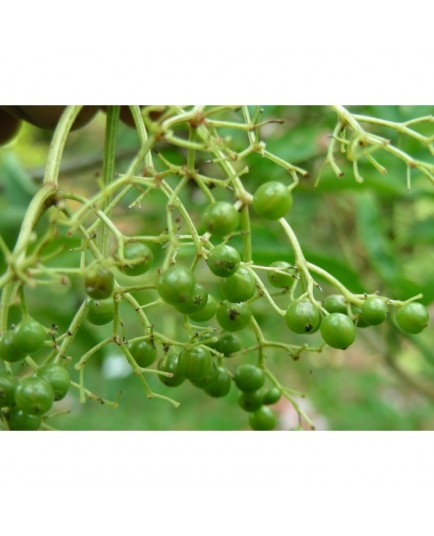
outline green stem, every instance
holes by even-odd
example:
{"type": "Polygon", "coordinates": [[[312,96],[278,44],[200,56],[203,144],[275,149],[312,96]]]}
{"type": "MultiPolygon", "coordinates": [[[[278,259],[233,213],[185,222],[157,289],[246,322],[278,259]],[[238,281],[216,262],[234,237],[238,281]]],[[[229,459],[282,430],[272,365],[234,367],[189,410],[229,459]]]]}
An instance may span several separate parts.
{"type": "Polygon", "coordinates": [[[25,260],[26,252],[30,237],[32,232],[47,204],[55,196],[56,190],[56,186],[52,183],[48,183],[43,185],[32,200],[26,212],[16,244],[13,253],[10,258],[10,262],[6,274],[9,280],[3,289],[0,302],[0,330],[5,331],[8,321],[8,313],[13,292],[14,283],[13,279],[16,272],[20,273],[22,271],[21,266],[25,260]]]}
{"type": "Polygon", "coordinates": [[[425,145],[432,143],[433,137],[429,138],[408,127],[405,123],[398,123],[386,120],[380,118],[376,118],[368,116],[353,114],[353,118],[359,122],[382,126],[392,129],[402,134],[409,136],[425,145]]]}
{"type": "Polygon", "coordinates": [[[144,328],[147,329],[150,327],[150,323],[148,319],[137,300],[129,293],[126,293],[123,295],[126,301],[130,303],[130,304],[134,309],[138,316],[141,321],[144,328]]]}
{"type": "Polygon", "coordinates": [[[354,304],[359,306],[363,304],[364,300],[358,298],[351,292],[338,280],[333,276],[323,269],[309,262],[305,262],[308,269],[316,273],[322,277],[327,281],[337,288],[344,296],[347,301],[354,304]]]}
{"type": "Polygon", "coordinates": [[[258,366],[265,369],[265,354],[263,350],[263,344],[265,341],[262,331],[257,321],[254,316],[252,316],[250,322],[256,338],[258,342],[258,366]]]}
{"type": "Polygon", "coordinates": [[[10,259],[8,269],[6,275],[8,282],[3,289],[0,304],[0,329],[4,329],[7,325],[10,302],[13,292],[12,286],[13,286],[12,276],[15,272],[20,273],[23,264],[25,260],[27,247],[32,233],[43,212],[51,205],[55,198],[57,190],[60,163],[68,134],[81,108],[80,106],[71,106],[66,108],[54,132],[49,150],[43,184],[30,203],[25,215],[15,247],[10,259]]]}
{"type": "Polygon", "coordinates": [[[201,252],[202,248],[202,244],[199,236],[196,230],[196,228],[187,210],[177,194],[184,183],[183,179],[178,185],[174,191],[166,181],[162,181],[162,190],[166,195],[169,199],[168,205],[172,204],[178,209],[190,231],[193,240],[196,246],[197,253],[201,252]]]}
{"type": "MultiPolygon", "coordinates": [[[[195,163],[196,151],[194,147],[190,147],[188,150],[187,159],[187,169],[190,174],[194,173],[195,169],[195,163]]],[[[197,138],[197,132],[195,128],[189,127],[189,143],[194,144],[197,138]]]]}
{"type": "MultiPolygon", "coordinates": [[[[120,107],[118,106],[109,106],[107,112],[107,117],[105,134],[103,168],[102,174],[103,188],[104,193],[108,185],[113,181],[115,172],[116,150],[116,137],[119,123],[120,107]]],[[[99,235],[98,236],[98,244],[103,257],[107,257],[109,253],[110,239],[109,230],[107,226],[103,226],[99,235]]],[[[110,196],[108,193],[104,199],[102,210],[106,212],[107,207],[110,203],[110,196]]]]}
{"type": "Polygon", "coordinates": [[[59,364],[64,357],[65,359],[65,355],[73,341],[77,333],[80,326],[86,317],[88,304],[88,300],[84,300],[74,317],[69,326],[66,336],[57,352],[54,363],[59,364]]]}
{"type": "Polygon", "coordinates": [[[303,418],[312,430],[315,430],[315,427],[312,421],[306,413],[302,409],[297,402],[295,402],[294,398],[289,394],[288,389],[281,385],[281,384],[268,368],[264,371],[270,380],[282,393],[285,398],[289,401],[296,411],[299,418],[299,424],[301,425],[303,418]]]}
{"type": "Polygon", "coordinates": [[[29,318],[29,314],[28,310],[26,297],[25,294],[24,287],[22,284],[19,289],[20,302],[21,308],[22,320],[26,320],[29,318]]]}
{"type": "Polygon", "coordinates": [[[242,232],[243,252],[243,261],[249,263],[252,259],[252,250],[251,229],[249,211],[248,205],[245,205],[242,209],[240,215],[240,219],[242,232]]]}
{"type": "Polygon", "coordinates": [[[89,359],[99,350],[108,344],[112,343],[113,341],[113,337],[108,337],[94,346],[87,352],[84,354],[74,367],[75,369],[79,371],[85,367],[89,359]]]}
{"type": "Polygon", "coordinates": [[[53,183],[57,186],[61,160],[68,135],[75,120],[81,110],[82,106],[68,106],[63,113],[57,125],[52,138],[43,180],[44,184],[53,183]]]}
{"type": "Polygon", "coordinates": [[[115,401],[110,401],[103,398],[97,395],[85,388],[83,386],[72,381],[71,386],[80,391],[80,394],[83,393],[87,399],[95,401],[105,405],[112,408],[117,408],[119,404],[118,405],[118,401],[119,395],[115,401]]]}
{"type": "Polygon", "coordinates": [[[160,393],[151,392],[148,396],[148,398],[153,399],[151,398],[156,398],[164,400],[170,403],[176,408],[178,408],[181,404],[181,403],[167,396],[159,394],[160,393]]]}
{"type": "Polygon", "coordinates": [[[284,160],[264,149],[261,155],[268,159],[287,170],[287,171],[299,173],[302,177],[309,178],[309,173],[305,170],[297,166],[290,164],[284,160]]]}
{"type": "Polygon", "coordinates": [[[255,279],[256,282],[259,287],[260,291],[266,298],[279,315],[284,316],[286,311],[279,308],[277,304],[276,304],[265,286],[260,278],[256,273],[250,266],[246,265],[247,266],[244,266],[251,274],[255,279]]]}
{"type": "Polygon", "coordinates": [[[49,182],[44,184],[41,188],[35,195],[30,203],[25,215],[15,247],[12,256],[11,262],[14,262],[19,265],[25,257],[27,248],[30,238],[31,233],[38,222],[42,214],[51,204],[55,199],[57,190],[57,186],[55,182],[49,182]]]}
{"type": "MultiPolygon", "coordinates": [[[[141,111],[139,106],[130,106],[130,110],[133,117],[140,140],[143,146],[147,145],[149,138],[143,119],[141,111]]],[[[145,155],[145,163],[146,167],[150,169],[154,169],[151,151],[149,149],[145,155]]]]}
{"type": "Polygon", "coordinates": [[[365,135],[365,132],[351,113],[347,109],[342,106],[338,105],[330,106],[335,112],[341,120],[343,124],[349,125],[354,131],[361,135],[365,135]]]}
{"type": "Polygon", "coordinates": [[[302,273],[304,277],[307,284],[307,292],[309,297],[312,302],[316,301],[313,294],[313,287],[317,285],[310,274],[307,267],[307,263],[303,253],[301,247],[295,234],[288,222],[284,218],[280,218],[279,222],[283,228],[289,239],[293,248],[295,256],[295,264],[299,269],[302,273]]]}

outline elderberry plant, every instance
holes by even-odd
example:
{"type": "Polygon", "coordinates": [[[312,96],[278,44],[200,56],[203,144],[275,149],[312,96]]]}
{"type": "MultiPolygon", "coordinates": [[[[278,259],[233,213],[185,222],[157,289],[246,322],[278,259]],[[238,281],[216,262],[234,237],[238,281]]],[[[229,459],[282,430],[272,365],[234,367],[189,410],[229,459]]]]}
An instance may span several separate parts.
{"type": "Polygon", "coordinates": [[[421,134],[414,126],[434,123],[431,115],[401,123],[353,113],[341,106],[329,107],[336,115],[336,126],[331,134],[323,166],[311,180],[307,171],[269,150],[262,132],[282,120],[263,120],[261,107],[235,106],[130,106],[130,111],[141,146],[127,168],[118,170],[116,143],[121,110],[118,106],[107,107],[102,175],[90,196],[63,186],[59,170],[68,136],[81,107],[72,105],[65,110],[53,134],[42,183],[28,206],[17,240],[11,249],[2,236],[0,246],[8,269],[1,275],[0,328],[0,425],[3,429],[22,430],[52,429],[49,420],[56,415],[56,404],[71,390],[77,390],[81,404],[96,401],[115,409],[122,401],[121,393],[113,400],[104,398],[86,384],[86,368],[100,350],[115,344],[129,364],[146,397],[179,406],[176,395],[169,396],[150,386],[150,377],[157,376],[162,387],[177,388],[187,381],[213,398],[225,397],[231,389],[239,390],[239,409],[248,413],[248,423],[253,430],[272,430],[278,423],[272,406],[282,397],[288,400],[298,414],[299,427],[315,425],[298,402],[304,393],[283,384],[270,365],[270,356],[280,353],[298,359],[303,353],[319,353],[333,349],[345,350],[353,344],[360,329],[392,321],[405,333],[418,334],[427,326],[430,317],[418,294],[399,300],[371,290],[355,293],[325,268],[307,259],[290,218],[301,185],[309,181],[317,187],[326,168],[331,167],[338,180],[344,176],[337,158],[349,160],[354,175],[344,179],[364,182],[359,163],[372,165],[382,175],[388,171],[379,158],[383,152],[405,164],[407,187],[411,190],[412,173],[418,173],[434,184],[434,134],[421,134]],[[67,285],[78,280],[82,294],[65,330],[38,322],[28,304],[27,295],[45,286],[67,285]],[[287,245],[288,255],[267,265],[255,261],[255,236],[252,223],[279,230],[287,245]],[[148,234],[129,234],[122,222],[126,213],[138,212],[147,218],[146,209],[164,197],[165,209],[150,221],[148,234]],[[256,155],[282,169],[280,180],[261,178],[259,186],[251,187],[248,160],[256,155]],[[427,160],[419,160],[377,131],[381,128],[400,134],[427,149],[427,160]],[[80,332],[89,322],[100,337],[78,353],[74,346],[80,332]],[[271,338],[260,321],[265,313],[286,328],[278,338],[271,338]],[[243,132],[243,146],[232,142],[230,132],[243,132]],[[11,324],[9,311],[18,306],[20,321],[11,324]],[[53,250],[50,244],[61,236],[65,245],[53,250]],[[125,320],[128,307],[135,315],[136,323],[125,320]],[[64,262],[65,247],[70,251],[69,262],[64,262]],[[334,290],[325,294],[321,285],[334,290]],[[80,243],[70,248],[72,239],[80,243]]]}

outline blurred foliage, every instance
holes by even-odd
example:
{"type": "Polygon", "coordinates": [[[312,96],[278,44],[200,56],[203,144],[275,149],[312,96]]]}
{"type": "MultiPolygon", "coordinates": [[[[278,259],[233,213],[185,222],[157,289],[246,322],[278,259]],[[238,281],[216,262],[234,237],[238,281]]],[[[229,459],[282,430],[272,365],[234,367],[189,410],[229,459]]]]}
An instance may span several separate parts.
{"type": "MultiPolygon", "coordinates": [[[[294,204],[289,220],[299,239],[307,259],[327,270],[354,292],[379,292],[396,299],[406,299],[420,292],[424,295],[422,302],[428,306],[434,301],[434,189],[424,177],[414,172],[411,193],[406,190],[406,166],[388,155],[379,155],[379,162],[389,170],[384,177],[371,167],[359,165],[365,181],[362,185],[355,182],[350,164],[338,159],[346,176],[340,180],[327,168],[317,190],[312,187],[325,157],[329,136],[335,124],[335,114],[323,106],[266,106],[263,113],[263,119],[285,119],[285,124],[268,124],[262,128],[262,136],[272,152],[308,170],[312,178],[303,180],[294,192],[294,204]]],[[[434,334],[429,329],[416,338],[405,336],[395,326],[391,325],[359,330],[356,344],[345,352],[328,349],[322,353],[306,355],[296,362],[280,350],[270,354],[272,369],[285,385],[306,390],[306,403],[314,421],[322,423],[319,427],[337,430],[401,430],[434,429],[434,334]]],[[[184,430],[235,430],[247,428],[246,414],[237,407],[235,388],[225,399],[213,400],[187,382],[176,389],[165,388],[155,376],[149,382],[160,392],[174,397],[183,404],[178,410],[160,400],[147,400],[141,385],[125,365],[122,357],[104,350],[94,357],[85,371],[88,386],[103,397],[113,399],[122,390],[119,409],[113,410],[90,401],[80,406],[76,391],[58,405],[59,411],[71,409],[71,414],[53,418],[52,424],[62,429],[93,430],[113,429],[184,430]]],[[[14,244],[25,210],[43,175],[43,168],[50,140],[49,135],[26,124],[17,140],[0,150],[0,233],[10,247],[14,244]]],[[[88,195],[93,192],[101,172],[105,117],[101,114],[84,129],[73,133],[68,142],[61,173],[61,187],[88,195]]],[[[81,281],[72,279],[69,287],[52,286],[29,293],[29,307],[34,317],[48,326],[54,324],[64,331],[84,295],[81,281]]],[[[165,198],[154,193],[151,200],[145,198],[138,210],[128,211],[127,205],[135,198],[126,196],[114,213],[114,220],[124,233],[144,234],[161,230],[165,198]]],[[[266,226],[253,220],[253,258],[257,263],[268,264],[276,260],[292,260],[292,253],[277,224],[272,222],[266,226]]],[[[254,153],[246,159],[250,172],[242,178],[251,193],[262,181],[279,180],[289,184],[290,178],[283,169],[254,153]]],[[[397,121],[402,121],[434,112],[433,106],[357,106],[349,110],[397,121]]],[[[256,303],[255,312],[265,332],[275,339],[283,336],[296,343],[305,340],[302,336],[289,335],[282,319],[276,319],[267,304],[256,303]]],[[[139,145],[136,133],[124,125],[119,127],[117,171],[122,172],[139,145]]],[[[96,327],[86,323],[74,345],[75,357],[111,331],[108,326],[96,327]]],[[[51,244],[51,249],[64,248],[53,264],[75,265],[78,255],[69,250],[77,245],[76,240],[63,235],[51,244]]],[[[206,200],[193,186],[188,191],[188,203],[193,219],[198,222],[206,200]]],[[[413,140],[398,140],[394,131],[387,134],[417,158],[427,158],[426,151],[413,140]]],[[[173,163],[184,163],[186,153],[162,142],[157,149],[173,163]]],[[[230,136],[229,145],[237,150],[244,147],[246,133],[221,129],[221,135],[230,136]]],[[[139,328],[134,314],[127,308],[122,312],[129,334],[139,328]]],[[[164,322],[165,333],[176,332],[176,322],[164,311],[155,323],[164,322]]],[[[210,176],[221,177],[220,168],[203,160],[197,166],[210,176]]],[[[283,402],[277,406],[283,423],[292,422],[290,408],[283,402]]],[[[243,345],[252,344],[251,335],[243,334],[243,345]]],[[[325,295],[332,289],[319,280],[325,295]]],[[[12,310],[11,321],[18,321],[18,311],[12,310]]],[[[163,255],[156,247],[154,253],[157,260],[163,255]]],[[[0,271],[6,267],[1,259],[0,271]]],[[[224,198],[225,192],[215,194],[224,198]]]]}

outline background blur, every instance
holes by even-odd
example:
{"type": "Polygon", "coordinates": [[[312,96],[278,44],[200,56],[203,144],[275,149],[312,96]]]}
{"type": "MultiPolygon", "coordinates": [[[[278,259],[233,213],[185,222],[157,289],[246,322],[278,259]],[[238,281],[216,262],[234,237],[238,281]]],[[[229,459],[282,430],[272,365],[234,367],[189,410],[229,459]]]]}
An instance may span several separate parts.
{"type": "MultiPolygon", "coordinates": [[[[434,189],[427,179],[414,172],[411,194],[406,191],[406,166],[393,158],[379,153],[378,159],[389,171],[384,177],[369,165],[360,164],[360,171],[366,181],[361,185],[354,181],[351,166],[339,159],[346,176],[340,180],[327,168],[318,189],[314,190],[313,183],[324,160],[330,134],[335,124],[335,114],[325,107],[313,106],[264,106],[264,119],[285,119],[285,124],[267,124],[262,130],[262,137],[272,152],[308,170],[312,178],[302,181],[294,192],[294,206],[288,218],[300,241],[307,259],[327,270],[354,292],[379,292],[392,298],[405,299],[420,292],[424,293],[423,303],[429,306],[434,300],[434,189]]],[[[415,337],[402,334],[391,319],[382,326],[359,329],[356,343],[346,352],[329,349],[320,354],[305,354],[296,362],[282,352],[269,353],[270,366],[282,384],[307,392],[301,403],[319,429],[342,430],[434,430],[434,335],[431,327],[415,337]]],[[[232,430],[247,429],[247,416],[237,405],[237,393],[234,388],[225,399],[213,399],[186,382],[178,388],[169,389],[153,376],[148,381],[158,392],[165,393],[181,402],[179,410],[160,400],[146,400],[141,383],[132,376],[124,358],[109,348],[91,359],[86,369],[87,386],[103,397],[112,399],[122,390],[119,409],[113,410],[90,401],[80,406],[75,390],[60,404],[72,414],[55,418],[51,424],[61,429],[88,430],[232,430]]],[[[25,123],[13,144],[0,148],[0,232],[10,247],[14,244],[25,210],[42,176],[51,134],[25,123]]],[[[95,192],[101,170],[105,117],[102,111],[88,126],[71,134],[62,166],[61,187],[85,195],[95,192]]],[[[63,332],[84,296],[81,280],[71,280],[71,287],[40,287],[29,295],[29,305],[33,316],[48,326],[54,323],[63,332]]],[[[164,198],[156,196],[136,210],[128,211],[129,197],[115,211],[115,223],[127,234],[159,232],[164,198]]],[[[257,263],[268,264],[276,260],[291,260],[291,252],[277,224],[264,225],[253,220],[253,258],[257,263]]],[[[256,154],[246,159],[250,170],[242,179],[251,193],[260,183],[271,180],[290,180],[283,169],[256,154]]],[[[255,307],[255,313],[268,337],[296,343],[316,340],[317,334],[305,338],[291,334],[262,299],[255,307]]],[[[434,106],[360,106],[350,110],[397,121],[434,113],[434,106]]],[[[136,132],[121,123],[119,130],[117,172],[123,172],[139,146],[136,132]]],[[[111,326],[98,327],[85,323],[71,350],[75,358],[106,336],[111,326]]],[[[394,131],[381,131],[416,158],[427,159],[430,154],[413,140],[397,140],[394,131]]],[[[296,418],[289,405],[282,401],[277,405],[282,429],[295,428],[296,418]]],[[[193,188],[188,199],[193,218],[198,222],[204,202],[193,188]]],[[[182,150],[162,146],[161,150],[171,162],[182,163],[186,159],[182,150]]],[[[245,133],[222,130],[222,135],[231,135],[233,148],[245,147],[245,133]]],[[[67,251],[52,265],[75,265],[77,257],[67,251]]],[[[133,331],[136,319],[126,307],[122,316],[133,331]]],[[[166,315],[164,330],[177,332],[176,322],[166,315]]],[[[421,124],[417,129],[424,133],[433,126],[421,124]]],[[[321,282],[325,296],[333,291],[321,282]]],[[[238,358],[226,363],[230,368],[239,363],[238,358]]],[[[237,119],[236,113],[224,115],[226,119],[237,119]]],[[[208,165],[207,173],[217,175],[219,169],[211,170],[208,165]]],[[[5,269],[4,259],[0,259],[0,273],[5,269]]],[[[18,319],[18,311],[12,311],[11,320],[18,319]]],[[[244,334],[244,343],[249,345],[250,335],[244,334]]],[[[73,247],[79,243],[74,239],[68,239],[73,247]]],[[[162,252],[154,251],[157,260],[162,252]]]]}

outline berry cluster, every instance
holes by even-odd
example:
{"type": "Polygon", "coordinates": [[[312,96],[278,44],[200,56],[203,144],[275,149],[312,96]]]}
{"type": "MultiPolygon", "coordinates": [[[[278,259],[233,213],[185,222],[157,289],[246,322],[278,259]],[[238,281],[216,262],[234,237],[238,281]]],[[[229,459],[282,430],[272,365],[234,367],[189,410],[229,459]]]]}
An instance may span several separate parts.
{"type": "MultiPolygon", "coordinates": [[[[52,408],[54,401],[59,401],[65,397],[70,387],[70,375],[64,367],[53,363],[49,363],[35,368],[33,375],[17,380],[15,376],[8,372],[0,372],[0,407],[5,409],[5,417],[11,430],[36,430],[40,428],[43,416],[52,408]]],[[[42,349],[47,338],[47,333],[43,326],[35,320],[29,318],[22,321],[15,330],[7,330],[0,339],[0,357],[4,362],[11,363],[19,362],[42,349]]]]}
{"type": "MultiPolygon", "coordinates": [[[[42,188],[41,205],[36,209],[61,212],[70,235],[79,235],[82,241],[82,257],[77,268],[46,268],[43,274],[54,279],[72,274],[81,278],[86,296],[64,334],[51,333],[27,315],[24,296],[27,279],[40,273],[40,257],[22,256],[37,220],[31,211],[18,240],[14,268],[3,277],[2,304],[6,312],[12,296],[19,296],[24,318],[15,329],[5,330],[0,340],[0,357],[7,369],[0,377],[0,416],[9,429],[38,429],[54,401],[62,400],[71,385],[79,390],[81,402],[91,399],[109,403],[85,388],[84,373],[86,365],[93,355],[111,343],[119,347],[150,398],[165,399],[177,406],[177,401],[150,388],[146,375],[156,375],[166,387],[175,388],[187,381],[214,399],[226,396],[233,387],[239,390],[239,406],[249,414],[248,423],[253,430],[273,430],[277,425],[277,416],[270,407],[284,397],[292,403],[300,418],[310,422],[296,403],[293,390],[284,387],[268,367],[267,352],[281,348],[294,357],[305,351],[322,351],[326,345],[336,349],[346,349],[355,341],[357,329],[380,324],[386,320],[390,309],[394,310],[397,325],[406,333],[420,333],[428,324],[428,311],[415,297],[403,302],[375,294],[354,294],[328,272],[306,260],[295,233],[286,218],[297,198],[293,192],[305,172],[269,153],[259,139],[259,129],[244,106],[244,116],[249,145],[242,155],[234,153],[216,134],[219,123],[195,108],[187,111],[173,107],[153,121],[136,107],[131,109],[142,143],[140,154],[126,173],[115,178],[113,142],[119,110],[108,110],[105,158],[106,175],[100,192],[90,199],[62,190],[47,180],[42,188]],[[134,208],[147,195],[147,203],[152,203],[152,194],[163,193],[167,198],[165,227],[162,232],[147,235],[125,236],[110,218],[111,212],[132,189],[139,196],[129,207],[134,208]],[[254,242],[250,228],[251,218],[280,227],[293,252],[293,262],[283,259],[266,266],[253,262],[254,242]],[[245,158],[254,151],[289,170],[294,181],[265,181],[250,193],[231,162],[245,158]],[[276,322],[283,318],[290,333],[307,337],[318,332],[322,341],[316,346],[268,340],[255,313],[256,303],[267,303],[276,315],[276,322]],[[75,337],[85,320],[95,326],[112,325],[112,334],[75,360],[68,354],[75,337]],[[154,164],[151,151],[161,140],[187,152],[187,164],[182,166],[170,163],[162,152],[158,152],[160,168],[154,164]],[[192,184],[206,197],[207,205],[198,217],[194,204],[189,207],[183,196],[186,186],[192,184]],[[223,173],[223,177],[210,177],[197,168],[205,166],[197,160],[200,153],[210,154],[223,173]],[[141,327],[134,338],[122,318],[120,304],[132,306],[141,327]],[[313,274],[322,278],[339,292],[324,298],[313,274]],[[25,362],[32,372],[17,380],[13,367],[14,362],[25,362]],[[176,319],[178,329],[176,337],[164,331],[166,315],[176,319]],[[178,123],[188,127],[189,139],[176,136],[172,130],[178,123]],[[245,347],[239,335],[247,331],[255,337],[255,345],[245,347]],[[71,382],[67,367],[72,363],[79,376],[78,382],[71,382]],[[74,213],[66,206],[69,200],[81,203],[74,213]],[[244,361],[248,354],[256,356],[256,365],[244,361]],[[142,290],[150,291],[151,298],[142,299],[142,290]],[[46,349],[43,358],[32,358],[46,349]]],[[[64,137],[76,117],[68,108],[56,134],[64,137]]],[[[42,235],[38,255],[43,251],[46,238],[42,235]]],[[[7,311],[0,319],[3,326],[7,323],[7,311]]]]}

